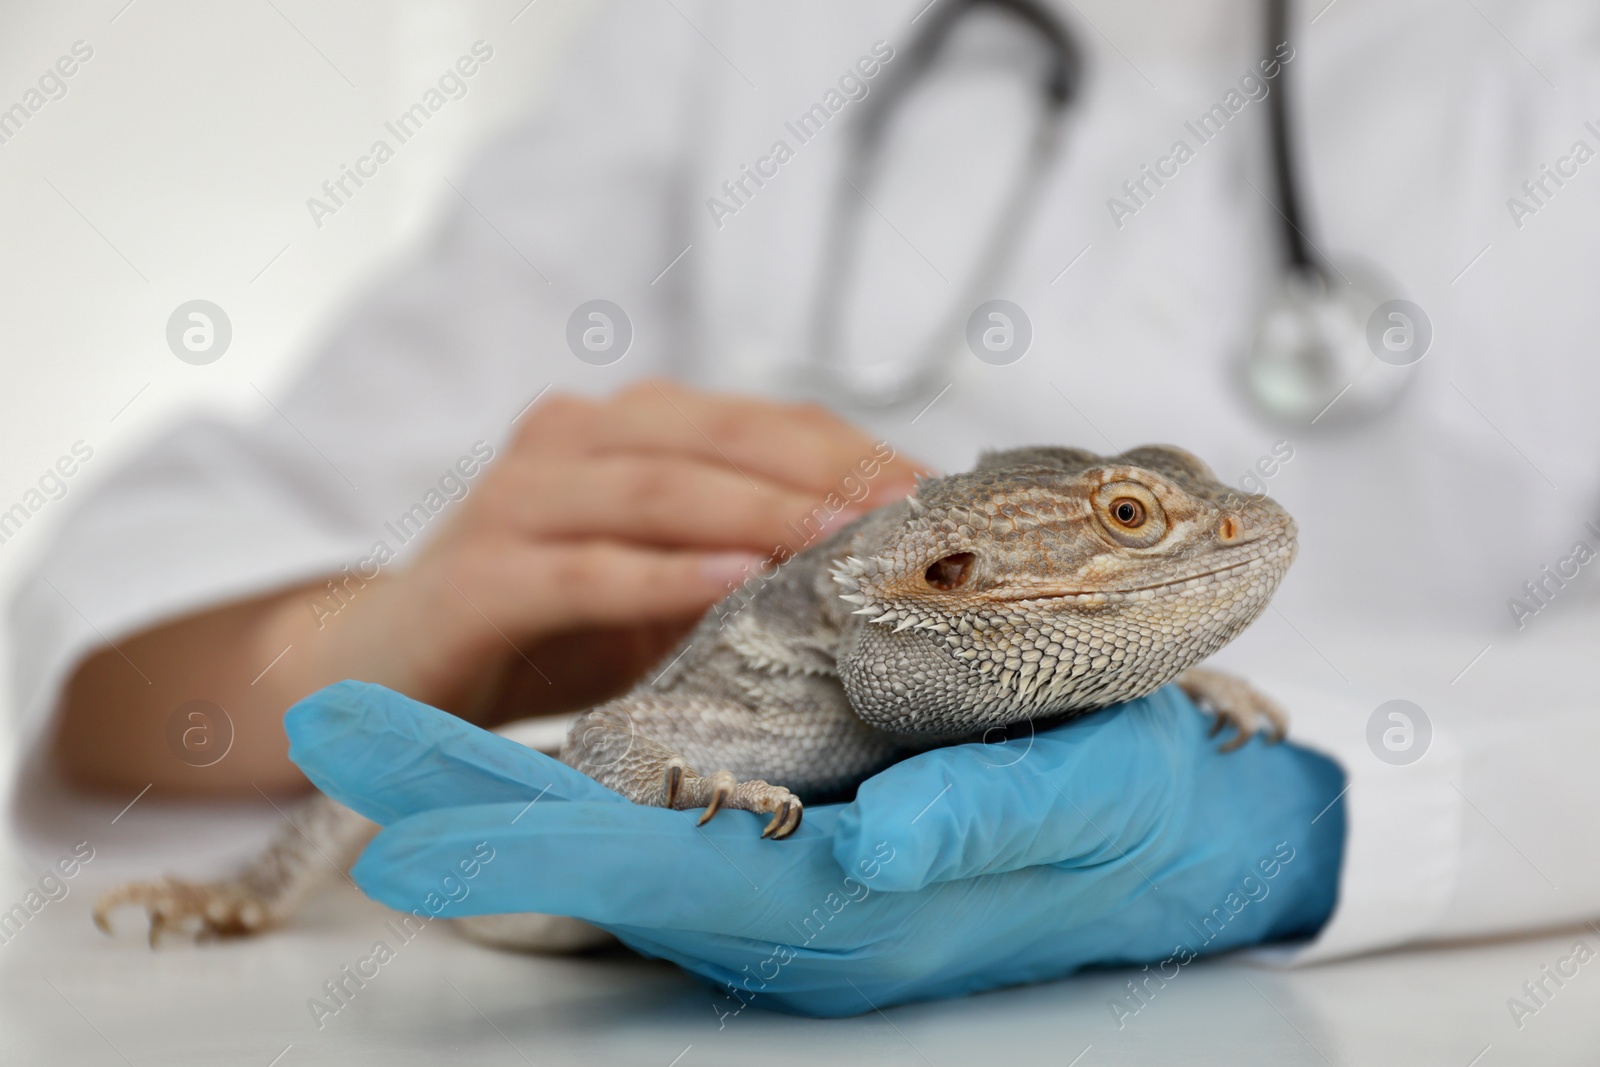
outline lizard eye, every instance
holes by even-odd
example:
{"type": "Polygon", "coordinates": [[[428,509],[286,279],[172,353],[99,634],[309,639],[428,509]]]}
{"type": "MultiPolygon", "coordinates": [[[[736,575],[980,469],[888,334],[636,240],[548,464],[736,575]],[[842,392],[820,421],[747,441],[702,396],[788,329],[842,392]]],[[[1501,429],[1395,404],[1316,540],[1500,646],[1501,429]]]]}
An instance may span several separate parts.
{"type": "Polygon", "coordinates": [[[1110,513],[1114,521],[1127,529],[1136,530],[1146,522],[1146,512],[1143,504],[1132,498],[1124,497],[1111,502],[1110,513]]]}
{"type": "Polygon", "coordinates": [[[950,555],[937,560],[928,567],[925,573],[925,579],[930,586],[941,591],[951,591],[965,584],[970,576],[976,557],[971,553],[964,552],[950,555]]]}
{"type": "Polygon", "coordinates": [[[1151,548],[1160,543],[1168,533],[1168,519],[1160,503],[1150,488],[1137,482],[1127,480],[1101,485],[1092,495],[1093,510],[1105,535],[1114,543],[1127,548],[1151,548]]]}

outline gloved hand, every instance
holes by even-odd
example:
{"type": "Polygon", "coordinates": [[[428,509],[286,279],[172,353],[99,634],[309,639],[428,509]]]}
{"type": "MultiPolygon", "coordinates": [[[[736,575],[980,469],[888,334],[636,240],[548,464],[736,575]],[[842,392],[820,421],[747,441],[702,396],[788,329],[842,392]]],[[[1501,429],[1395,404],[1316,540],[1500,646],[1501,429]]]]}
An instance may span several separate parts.
{"type": "Polygon", "coordinates": [[[556,761],[379,687],[346,681],[300,702],[287,716],[292,758],[324,792],[386,826],[351,872],[365,892],[391,907],[449,916],[528,911],[577,916],[611,931],[635,950],[672,961],[723,989],[713,1008],[725,1016],[750,1003],[814,1015],[848,1015],[907,1000],[940,997],[1060,976],[1092,964],[1146,963],[1167,979],[1196,955],[1316,932],[1332,911],[1343,845],[1342,774],[1331,761],[1293,745],[1254,741],[1224,756],[1207,734],[1210,720],[1174,687],[1023,740],[939,749],[910,758],[867,781],[851,804],[809,807],[795,836],[762,841],[760,817],[727,810],[700,828],[695,813],[637,806],[556,761]]]}

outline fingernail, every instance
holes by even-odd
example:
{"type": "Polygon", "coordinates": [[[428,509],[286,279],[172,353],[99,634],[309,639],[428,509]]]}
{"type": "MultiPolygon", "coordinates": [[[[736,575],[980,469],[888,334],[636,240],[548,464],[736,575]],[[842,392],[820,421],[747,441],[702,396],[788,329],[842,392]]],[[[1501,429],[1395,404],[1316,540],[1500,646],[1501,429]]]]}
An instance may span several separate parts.
{"type": "Polygon", "coordinates": [[[856,520],[869,513],[872,509],[867,507],[849,506],[825,518],[822,523],[820,529],[829,532],[836,530],[856,520]]]}
{"type": "Polygon", "coordinates": [[[895,481],[884,483],[873,488],[872,498],[879,504],[884,504],[899,500],[913,494],[917,487],[915,481],[895,481]]]}
{"type": "Polygon", "coordinates": [[[703,576],[709,581],[721,587],[728,587],[740,583],[753,573],[765,557],[758,554],[745,552],[721,552],[702,555],[700,562],[700,569],[703,576]]]}

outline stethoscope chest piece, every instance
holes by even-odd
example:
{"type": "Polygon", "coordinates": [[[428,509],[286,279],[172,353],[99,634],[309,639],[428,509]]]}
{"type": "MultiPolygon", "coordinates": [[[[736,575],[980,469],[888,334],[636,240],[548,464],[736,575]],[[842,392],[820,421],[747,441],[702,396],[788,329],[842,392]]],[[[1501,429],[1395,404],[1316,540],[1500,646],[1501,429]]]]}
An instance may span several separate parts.
{"type": "Polygon", "coordinates": [[[1431,325],[1414,303],[1390,298],[1395,289],[1376,270],[1361,263],[1341,260],[1334,265],[1288,270],[1257,320],[1256,331],[1238,367],[1241,385],[1252,406],[1271,421],[1290,427],[1330,429],[1371,421],[1382,416],[1397,403],[1412,379],[1411,365],[1424,356],[1431,341],[1431,325]]]}

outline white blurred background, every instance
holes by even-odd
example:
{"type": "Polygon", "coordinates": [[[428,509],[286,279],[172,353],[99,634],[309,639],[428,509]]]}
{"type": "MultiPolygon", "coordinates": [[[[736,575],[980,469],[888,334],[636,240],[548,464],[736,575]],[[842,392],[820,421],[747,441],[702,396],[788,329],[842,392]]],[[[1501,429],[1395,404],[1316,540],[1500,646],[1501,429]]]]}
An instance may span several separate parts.
{"type": "MultiPolygon", "coordinates": [[[[77,440],[93,448],[93,459],[67,481],[68,495],[81,494],[182,412],[204,407],[256,418],[341,308],[399,248],[423,238],[433,218],[456,196],[450,185],[482,138],[545,98],[553,60],[588,13],[571,0],[362,0],[329,4],[304,0],[0,3],[0,113],[14,105],[81,40],[93,53],[25,123],[0,129],[0,355],[0,510],[18,501],[77,440]],[[305,201],[358,156],[480,39],[493,48],[493,58],[335,214],[316,225],[305,201]],[[225,309],[234,333],[226,357],[203,367],[184,364],[166,347],[166,322],[178,304],[205,299],[225,309]]],[[[51,500],[0,547],[0,603],[27,562],[48,543],[63,502],[51,500]]],[[[9,765],[10,731],[0,731],[0,764],[9,765]]],[[[0,659],[0,693],[9,693],[8,665],[0,659]]]]}

